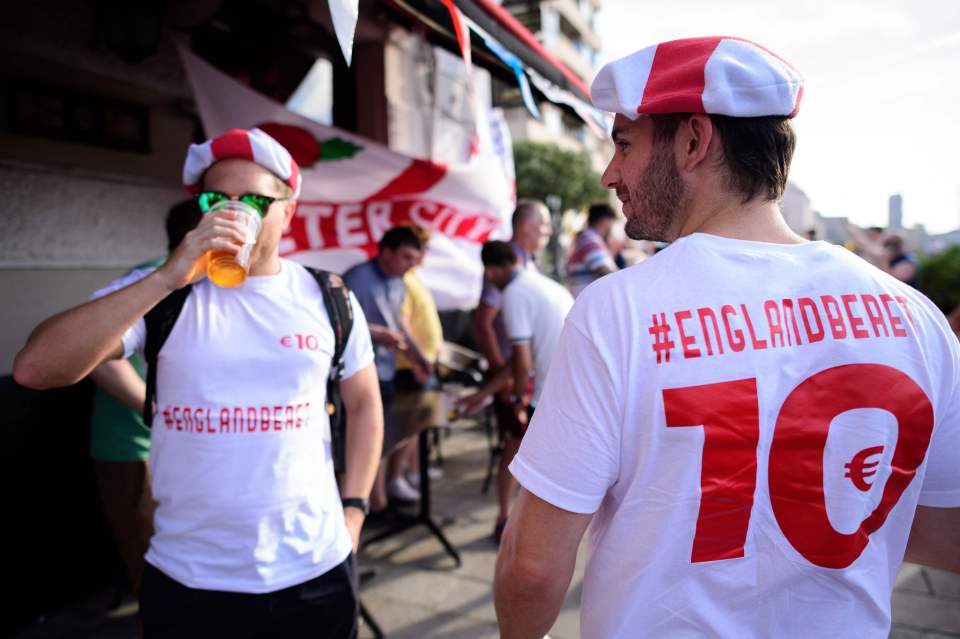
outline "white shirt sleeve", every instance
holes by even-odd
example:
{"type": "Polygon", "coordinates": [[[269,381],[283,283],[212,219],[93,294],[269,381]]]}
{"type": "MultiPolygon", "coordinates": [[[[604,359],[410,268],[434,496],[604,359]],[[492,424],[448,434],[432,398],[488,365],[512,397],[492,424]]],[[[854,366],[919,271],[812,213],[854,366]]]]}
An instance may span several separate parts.
{"type": "MultiPolygon", "coordinates": [[[[137,352],[142,352],[145,346],[146,334],[146,328],[144,320],[140,318],[122,335],[123,359],[127,359],[137,352]]],[[[154,267],[135,269],[93,293],[89,299],[93,300],[105,296],[130,285],[142,279],[154,271],[154,267]]]]}
{"type": "MultiPolygon", "coordinates": [[[[944,404],[946,408],[937,418],[933,435],[929,444],[927,464],[918,503],[923,506],[938,507],[960,507],[960,374],[955,374],[951,389],[951,396],[944,404]]],[[[955,365],[951,367],[956,372],[960,363],[960,346],[954,338],[947,349],[946,356],[952,358],[955,365]]]]}
{"type": "Polygon", "coordinates": [[[349,378],[373,362],[374,358],[374,353],[368,325],[362,309],[356,297],[351,291],[350,298],[353,311],[353,325],[344,352],[344,366],[343,379],[349,378]]]}
{"type": "Polygon", "coordinates": [[[546,380],[544,390],[520,449],[509,468],[524,488],[556,507],[578,513],[593,513],[598,509],[608,489],[619,476],[621,429],[618,400],[610,369],[595,346],[571,316],[567,320],[555,351],[546,380]]]}
{"type": "Polygon", "coordinates": [[[524,296],[518,285],[505,289],[503,298],[502,312],[508,339],[512,342],[530,341],[533,336],[532,317],[528,296],[524,296]]]}

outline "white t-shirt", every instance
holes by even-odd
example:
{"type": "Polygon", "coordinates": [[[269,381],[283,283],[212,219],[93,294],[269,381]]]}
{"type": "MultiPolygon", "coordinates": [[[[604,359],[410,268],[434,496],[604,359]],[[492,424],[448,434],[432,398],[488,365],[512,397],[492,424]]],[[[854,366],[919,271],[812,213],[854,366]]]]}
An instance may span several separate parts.
{"type": "Polygon", "coordinates": [[[512,343],[529,342],[531,347],[533,363],[534,388],[530,404],[537,407],[544,382],[566,316],[573,304],[573,297],[564,287],[533,269],[521,269],[504,290],[502,312],[508,337],[512,343]]]}
{"type": "Polygon", "coordinates": [[[960,348],[941,313],[922,295],[841,248],[819,242],[784,246],[695,234],[679,240],[650,260],[595,282],[580,295],[566,322],[541,401],[510,470],[526,489],[563,510],[595,514],[587,537],[589,553],[583,588],[580,629],[584,638],[651,637],[777,637],[886,638],[890,623],[890,592],[902,560],[916,506],[960,507],[960,348]]]}
{"type": "MultiPolygon", "coordinates": [[[[195,284],[158,358],[156,413],[152,424],[150,460],[153,494],[156,500],[155,531],[145,560],[172,578],[192,588],[251,593],[269,592],[307,581],[344,561],[351,549],[331,461],[329,421],[325,408],[326,382],[335,341],[317,281],[301,265],[282,259],[280,274],[250,278],[236,289],[218,288],[205,279],[195,284]]],[[[374,361],[366,318],[352,296],[354,322],[344,355],[346,379],[374,361]]],[[[145,325],[142,319],[123,336],[124,358],[145,346],[145,325]]]]}

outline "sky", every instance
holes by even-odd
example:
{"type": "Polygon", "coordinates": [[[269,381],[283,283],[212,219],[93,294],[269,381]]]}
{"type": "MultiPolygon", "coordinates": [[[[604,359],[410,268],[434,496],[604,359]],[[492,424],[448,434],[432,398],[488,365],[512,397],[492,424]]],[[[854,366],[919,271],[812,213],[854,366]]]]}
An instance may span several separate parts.
{"type": "Polygon", "coordinates": [[[923,223],[929,232],[942,232],[960,227],[960,0],[603,0],[596,26],[603,43],[600,65],[657,42],[692,36],[733,35],[756,41],[792,63],[806,79],[800,111],[794,122],[799,140],[789,178],[806,193],[815,209],[825,216],[844,216],[861,225],[886,225],[889,195],[902,193],[905,227],[923,223]]]}

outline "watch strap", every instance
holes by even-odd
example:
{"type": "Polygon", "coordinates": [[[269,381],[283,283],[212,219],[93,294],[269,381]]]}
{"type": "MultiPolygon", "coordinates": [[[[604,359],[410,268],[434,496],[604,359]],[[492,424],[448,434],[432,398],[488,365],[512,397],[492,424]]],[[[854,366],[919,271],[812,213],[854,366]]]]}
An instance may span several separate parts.
{"type": "Polygon", "coordinates": [[[370,511],[370,507],[369,500],[355,497],[348,497],[346,498],[342,498],[342,504],[344,508],[351,507],[356,508],[362,511],[364,515],[368,515],[370,511]]]}

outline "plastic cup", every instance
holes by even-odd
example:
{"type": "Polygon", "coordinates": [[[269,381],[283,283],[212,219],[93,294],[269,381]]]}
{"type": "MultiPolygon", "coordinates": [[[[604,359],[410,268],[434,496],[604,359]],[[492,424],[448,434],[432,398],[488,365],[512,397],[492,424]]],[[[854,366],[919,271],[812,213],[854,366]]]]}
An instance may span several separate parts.
{"type": "Polygon", "coordinates": [[[458,403],[463,393],[463,385],[452,383],[447,383],[442,386],[443,400],[443,407],[447,423],[451,423],[457,421],[460,417],[460,411],[458,403]]]}
{"type": "Polygon", "coordinates": [[[237,254],[221,249],[214,249],[207,252],[206,257],[206,266],[207,276],[211,282],[220,287],[229,288],[240,286],[246,279],[249,271],[251,253],[259,234],[262,223],[260,215],[252,206],[236,200],[228,200],[217,203],[211,207],[207,214],[227,210],[237,212],[237,221],[245,227],[246,233],[246,240],[237,254]]]}

